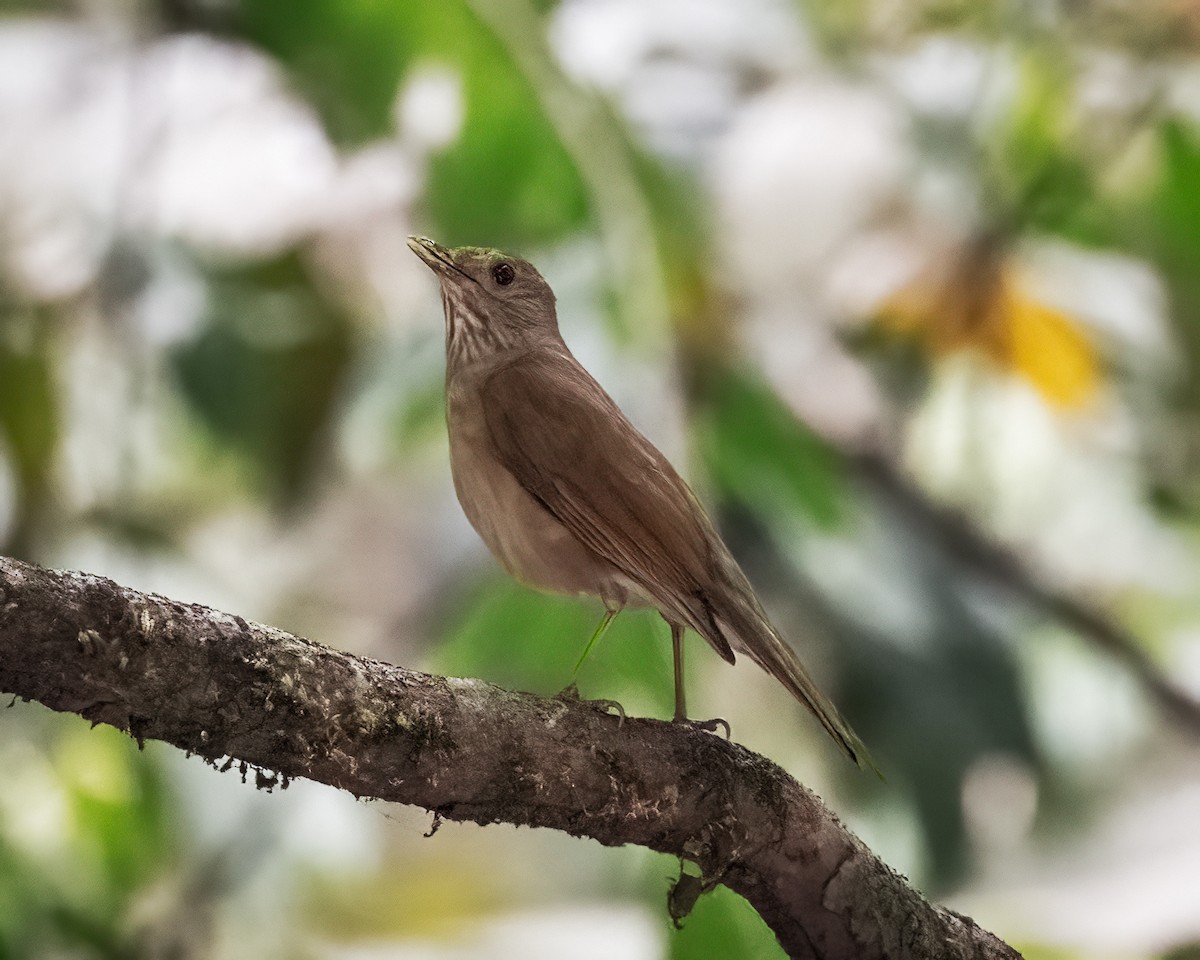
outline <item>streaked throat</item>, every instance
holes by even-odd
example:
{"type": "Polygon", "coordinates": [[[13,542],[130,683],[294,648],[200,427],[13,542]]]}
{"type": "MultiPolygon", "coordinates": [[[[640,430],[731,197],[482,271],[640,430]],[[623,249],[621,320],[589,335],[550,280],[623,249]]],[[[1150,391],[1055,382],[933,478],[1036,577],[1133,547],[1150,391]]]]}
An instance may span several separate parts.
{"type": "Polygon", "coordinates": [[[490,323],[457,290],[443,286],[442,296],[446,322],[446,350],[448,360],[453,363],[469,363],[513,346],[513,339],[506,335],[501,324],[490,323]]]}

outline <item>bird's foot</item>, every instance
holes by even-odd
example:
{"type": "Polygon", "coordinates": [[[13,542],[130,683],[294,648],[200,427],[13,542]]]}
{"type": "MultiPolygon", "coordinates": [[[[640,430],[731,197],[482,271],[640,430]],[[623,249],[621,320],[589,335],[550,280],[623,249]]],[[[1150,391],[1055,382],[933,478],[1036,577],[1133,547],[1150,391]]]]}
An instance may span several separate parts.
{"type": "Polygon", "coordinates": [[[729,724],[724,718],[714,718],[706,720],[696,720],[676,716],[673,722],[685,725],[694,729],[714,734],[723,729],[725,740],[731,740],[731,729],[729,724]]]}
{"type": "Polygon", "coordinates": [[[585,699],[581,697],[576,682],[572,681],[567,687],[555,695],[555,699],[574,701],[592,706],[604,712],[614,711],[619,718],[618,730],[626,718],[625,710],[619,702],[609,699],[585,699]]]}

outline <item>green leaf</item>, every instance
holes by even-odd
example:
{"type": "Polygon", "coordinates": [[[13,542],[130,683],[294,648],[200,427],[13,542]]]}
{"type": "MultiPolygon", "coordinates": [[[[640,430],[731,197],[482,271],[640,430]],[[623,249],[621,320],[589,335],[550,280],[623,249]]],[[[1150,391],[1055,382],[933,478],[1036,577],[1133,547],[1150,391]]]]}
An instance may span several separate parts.
{"type": "Polygon", "coordinates": [[[1200,247],[1200,178],[1200,140],[1195,131],[1176,121],[1163,124],[1160,136],[1161,171],[1157,190],[1152,199],[1151,206],[1159,253],[1167,261],[1168,269],[1181,265],[1181,261],[1193,260],[1200,247]]]}
{"type": "MultiPolygon", "coordinates": [[[[579,600],[534,592],[500,573],[484,581],[463,605],[465,613],[447,628],[444,642],[437,652],[435,666],[439,672],[479,677],[509,688],[528,690],[545,695],[555,694],[572,682],[574,666],[604,611],[598,601],[579,600]]],[[[627,610],[621,613],[584,663],[577,678],[584,697],[618,699],[630,714],[650,713],[665,717],[674,706],[669,631],[657,613],[649,610],[627,610]]]]}
{"type": "Polygon", "coordinates": [[[1097,245],[1111,241],[1112,221],[1099,197],[1094,168],[1098,159],[1083,152],[1070,132],[1076,92],[1075,80],[1056,49],[1028,49],[1020,65],[1020,90],[1012,111],[999,130],[999,149],[988,160],[984,171],[993,189],[992,199],[1001,207],[992,213],[1000,229],[1054,233],[1079,243],[1097,245]]]}
{"type": "MultiPolygon", "coordinates": [[[[382,0],[292,0],[286,4],[272,0],[244,0],[239,6],[239,28],[244,37],[280,59],[288,68],[301,93],[317,108],[335,141],[353,144],[386,134],[391,126],[391,109],[401,77],[421,48],[424,24],[435,6],[382,0]]],[[[458,6],[453,3],[438,3],[437,10],[458,6]]]]}
{"type": "Polygon", "coordinates": [[[51,360],[49,326],[44,317],[0,312],[0,425],[26,509],[36,509],[47,495],[53,459],[59,439],[59,414],[51,360]]]}
{"type": "Polygon", "coordinates": [[[231,272],[213,279],[210,314],[205,331],[197,340],[175,351],[173,359],[183,396],[218,440],[241,453],[266,491],[289,503],[300,490],[335,406],[351,355],[351,330],[348,318],[317,295],[296,256],[231,272]]]}
{"type": "MultiPolygon", "coordinates": [[[[569,684],[573,657],[577,657],[593,626],[591,615],[582,603],[561,597],[538,594],[498,574],[485,580],[465,603],[465,614],[449,628],[437,655],[437,669],[453,674],[480,677],[507,687],[553,693],[569,684]],[[576,638],[578,649],[573,648],[571,640],[576,638]]],[[[596,619],[601,614],[597,603],[596,619]]]]}
{"type": "Polygon", "coordinates": [[[56,763],[68,793],[73,822],[80,835],[87,838],[92,869],[102,878],[106,912],[115,912],[162,871],[171,859],[174,840],[171,828],[172,804],[160,765],[151,757],[139,751],[129,737],[109,727],[86,729],[71,729],[58,744],[56,763]]]}
{"type": "Polygon", "coordinates": [[[700,424],[699,440],[708,470],[724,494],[768,515],[781,511],[798,514],[823,527],[834,527],[843,517],[840,468],[837,456],[822,439],[805,427],[769,388],[746,377],[731,373],[717,384],[710,397],[707,415],[700,424]]]}
{"type": "Polygon", "coordinates": [[[116,960],[137,954],[136,931],[129,922],[132,911],[175,864],[178,845],[176,798],[169,795],[164,770],[153,751],[141,752],[129,738],[106,726],[90,729],[67,716],[50,720],[49,764],[36,754],[13,753],[7,775],[16,784],[53,777],[51,817],[62,817],[64,829],[47,850],[14,833],[16,826],[0,814],[0,958],[60,955],[116,960]]]}
{"type": "Polygon", "coordinates": [[[443,63],[460,73],[465,104],[464,126],[458,141],[433,158],[425,202],[441,241],[450,245],[475,244],[521,249],[552,240],[581,225],[587,217],[587,194],[579,174],[511,52],[462,0],[420,3],[391,0],[298,0],[284,5],[271,0],[247,0],[242,6],[242,27],[247,37],[282,60],[307,98],[316,106],[335,140],[349,144],[391,134],[393,102],[405,76],[416,64],[443,63]]]}
{"type": "Polygon", "coordinates": [[[1154,259],[1165,280],[1170,296],[1170,316],[1184,348],[1189,369],[1177,399],[1191,408],[1200,406],[1200,286],[1200,272],[1195,268],[1200,259],[1200,136],[1195,129],[1175,120],[1162,123],[1159,133],[1160,175],[1143,203],[1126,210],[1122,219],[1134,250],[1154,259]]]}
{"type": "Polygon", "coordinates": [[[581,177],[510,50],[483,25],[469,15],[456,23],[456,49],[442,51],[443,56],[451,56],[461,72],[466,103],[464,128],[459,140],[433,160],[427,198],[429,212],[450,245],[475,244],[520,249],[548,242],[584,224],[588,213],[588,196],[581,177]]]}
{"type": "MultiPolygon", "coordinates": [[[[700,896],[676,932],[669,939],[671,960],[711,960],[715,958],[739,958],[743,960],[781,960],[786,956],[773,933],[746,900],[723,886],[717,886],[711,891],[700,896]]],[[[658,863],[666,866],[666,858],[658,863]]]]}

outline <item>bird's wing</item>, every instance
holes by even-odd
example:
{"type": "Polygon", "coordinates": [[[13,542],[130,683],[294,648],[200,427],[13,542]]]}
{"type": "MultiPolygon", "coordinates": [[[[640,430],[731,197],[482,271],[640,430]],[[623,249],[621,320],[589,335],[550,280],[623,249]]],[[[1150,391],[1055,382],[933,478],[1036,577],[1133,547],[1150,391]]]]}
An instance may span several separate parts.
{"type": "Polygon", "coordinates": [[[796,655],[769,622],[743,573],[729,554],[695,496],[661,453],[636,430],[602,388],[568,355],[543,350],[498,368],[482,385],[483,408],[495,455],[516,480],[582,543],[638,585],[669,618],[694,628],[729,662],[734,662],[734,648],[749,655],[812,711],[844,752],[859,765],[874,766],[859,738],[814,683],[796,655]]]}
{"type": "Polygon", "coordinates": [[[713,618],[707,595],[720,543],[698,500],[663,455],[631,424],[605,391],[568,355],[544,349],[500,367],[481,384],[482,403],[495,455],[516,480],[584,545],[611,564],[652,598],[664,613],[701,633],[725,660],[733,663],[734,655],[713,618]]]}

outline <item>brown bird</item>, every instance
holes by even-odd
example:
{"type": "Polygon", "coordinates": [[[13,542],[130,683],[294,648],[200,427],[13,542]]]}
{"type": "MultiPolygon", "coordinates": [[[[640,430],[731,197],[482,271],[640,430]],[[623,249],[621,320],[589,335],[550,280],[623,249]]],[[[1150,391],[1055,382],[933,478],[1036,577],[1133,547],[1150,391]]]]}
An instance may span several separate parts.
{"type": "Polygon", "coordinates": [[[484,248],[446,248],[426,238],[409,237],[409,246],[439,277],[446,324],[447,412],[452,472],[457,496],[469,521],[512,577],[544,591],[599,597],[607,613],[590,642],[594,643],[625,604],[644,603],[656,608],[671,627],[675,670],[675,721],[686,721],[682,656],[683,632],[690,626],[730,664],[742,652],[777,679],[813,713],[841,749],[858,765],[872,765],[865,748],[769,621],[752,588],[689,486],[572,355],[559,333],[553,291],[537,270],[524,260],[484,248]]]}

